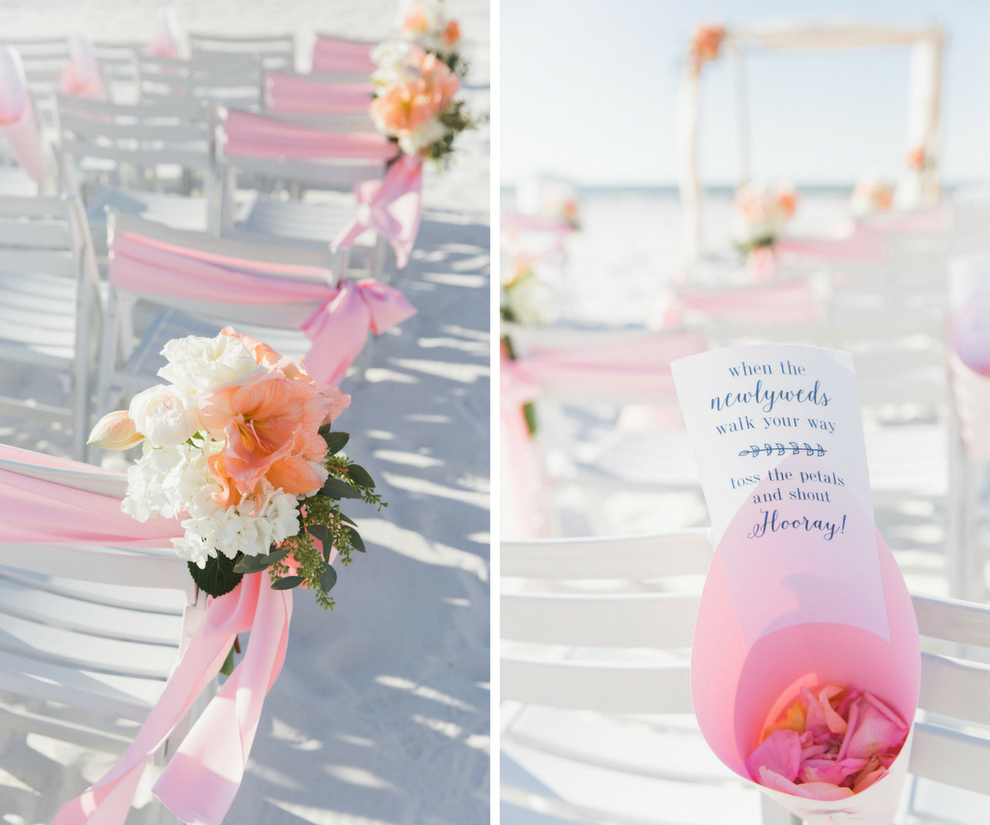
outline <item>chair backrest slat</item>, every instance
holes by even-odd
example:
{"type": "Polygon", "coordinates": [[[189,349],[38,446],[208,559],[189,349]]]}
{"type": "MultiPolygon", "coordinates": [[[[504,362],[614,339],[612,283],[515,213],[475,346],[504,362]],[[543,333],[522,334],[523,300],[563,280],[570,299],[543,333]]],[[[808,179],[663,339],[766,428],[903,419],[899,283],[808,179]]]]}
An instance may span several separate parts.
{"type": "Polygon", "coordinates": [[[707,528],[697,528],[666,534],[635,536],[608,539],[592,538],[505,542],[500,550],[502,576],[540,579],[640,579],[706,573],[712,554],[707,528]]]}
{"type": "Polygon", "coordinates": [[[621,664],[562,660],[557,662],[539,661],[503,655],[500,660],[500,694],[502,699],[565,709],[592,710],[608,714],[643,713],[692,713],[692,708],[689,667],[687,661],[668,664],[621,664]]]}
{"type": "Polygon", "coordinates": [[[564,593],[524,593],[502,594],[500,601],[500,635],[502,639],[537,644],[594,647],[638,648],[647,647],[666,649],[690,648],[700,597],[698,593],[624,593],[620,595],[591,595],[564,593]]]}

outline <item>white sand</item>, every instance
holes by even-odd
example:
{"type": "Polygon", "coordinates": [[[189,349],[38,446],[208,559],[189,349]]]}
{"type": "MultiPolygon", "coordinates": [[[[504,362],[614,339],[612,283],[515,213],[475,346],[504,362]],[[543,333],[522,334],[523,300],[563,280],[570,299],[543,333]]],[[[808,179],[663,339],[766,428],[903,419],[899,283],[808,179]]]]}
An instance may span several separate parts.
{"type": "MultiPolygon", "coordinates": [[[[339,422],[353,436],[348,450],[370,470],[391,506],[380,515],[363,505],[351,508],[360,521],[369,552],[339,574],[336,612],[326,615],[303,594],[296,598],[287,661],[267,700],[244,783],[226,821],[233,824],[382,823],[471,825],[489,819],[489,129],[486,125],[462,138],[456,165],[441,177],[429,169],[424,183],[426,208],[416,251],[397,283],[420,313],[377,341],[365,378],[350,378],[342,386],[353,395],[352,408],[339,422]]],[[[371,38],[386,36],[394,16],[395,0],[224,2],[179,0],[173,4],[184,29],[246,33],[295,31],[308,54],[313,31],[371,38]]],[[[67,769],[53,760],[43,742],[0,731],[0,821],[14,825],[48,823],[61,805],[93,779],[107,766],[106,757],[70,751],[67,769]]],[[[55,35],[81,30],[98,40],[149,40],[155,29],[156,0],[133,2],[34,0],[0,6],[0,28],[7,37],[55,35]]],[[[472,109],[486,115],[489,108],[489,9],[486,0],[449,0],[450,14],[460,19],[465,55],[472,64],[465,91],[472,109]]],[[[3,417],[0,421],[0,440],[66,456],[68,433],[3,417]]],[[[32,375],[0,372],[7,389],[16,386],[25,397],[58,397],[59,389],[32,375]]]]}

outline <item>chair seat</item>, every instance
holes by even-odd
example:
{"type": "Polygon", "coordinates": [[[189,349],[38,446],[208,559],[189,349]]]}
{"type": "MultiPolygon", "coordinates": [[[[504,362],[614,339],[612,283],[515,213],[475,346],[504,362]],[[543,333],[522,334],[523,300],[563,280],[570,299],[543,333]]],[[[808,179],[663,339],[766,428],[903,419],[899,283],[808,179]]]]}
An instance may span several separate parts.
{"type": "Polygon", "coordinates": [[[332,193],[321,193],[326,202],[315,203],[293,200],[283,200],[260,196],[254,199],[237,228],[264,235],[330,243],[355,216],[356,202],[352,196],[333,197],[332,193]]]}

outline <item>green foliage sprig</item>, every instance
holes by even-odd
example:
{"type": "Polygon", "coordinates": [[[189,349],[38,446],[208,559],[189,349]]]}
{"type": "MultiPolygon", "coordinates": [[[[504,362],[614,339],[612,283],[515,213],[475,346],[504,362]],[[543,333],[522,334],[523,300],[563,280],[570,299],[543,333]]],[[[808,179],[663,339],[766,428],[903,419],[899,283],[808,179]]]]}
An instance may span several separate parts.
{"type": "Polygon", "coordinates": [[[232,591],[244,575],[269,571],[273,589],[284,590],[304,586],[313,593],[318,604],[325,609],[333,609],[335,602],[329,594],[337,580],[337,573],[329,561],[332,547],[337,550],[337,558],[343,567],[351,564],[353,552],[365,552],[365,546],[354,521],[341,511],[341,501],[345,499],[359,499],[380,509],[388,506],[376,490],[374,481],[368,471],[340,453],[350,438],[347,433],[330,431],[329,424],[319,430],[328,446],[324,462],[329,474],[324,486],[313,495],[301,502],[299,510],[301,526],[299,533],[272,547],[266,556],[247,556],[240,552],[233,560],[221,554],[208,560],[204,569],[191,562],[188,569],[198,586],[211,596],[217,597],[232,591]],[[288,562],[291,553],[295,569],[288,562]]]}

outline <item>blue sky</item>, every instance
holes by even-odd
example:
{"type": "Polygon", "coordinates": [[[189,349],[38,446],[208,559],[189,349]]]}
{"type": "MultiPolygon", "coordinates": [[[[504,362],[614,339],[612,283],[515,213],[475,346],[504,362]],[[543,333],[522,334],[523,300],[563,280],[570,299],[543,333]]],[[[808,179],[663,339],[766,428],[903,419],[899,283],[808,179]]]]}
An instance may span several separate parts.
{"type": "MultiPolygon", "coordinates": [[[[534,172],[559,174],[584,184],[668,184],[676,182],[675,104],[689,37],[699,22],[718,21],[737,28],[779,21],[800,22],[852,20],[919,28],[940,21],[947,35],[943,82],[942,168],[946,182],[990,180],[990,3],[980,0],[839,0],[696,0],[500,0],[500,87],[501,177],[508,184],[534,172]]],[[[868,170],[894,180],[906,155],[909,47],[812,52],[749,52],[746,61],[752,173],[755,178],[787,178],[797,182],[850,183],[868,170]]],[[[700,162],[704,183],[733,183],[739,173],[733,80],[728,60],[704,67],[700,162]]]]}

